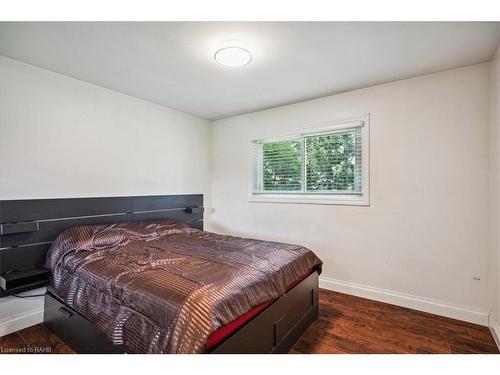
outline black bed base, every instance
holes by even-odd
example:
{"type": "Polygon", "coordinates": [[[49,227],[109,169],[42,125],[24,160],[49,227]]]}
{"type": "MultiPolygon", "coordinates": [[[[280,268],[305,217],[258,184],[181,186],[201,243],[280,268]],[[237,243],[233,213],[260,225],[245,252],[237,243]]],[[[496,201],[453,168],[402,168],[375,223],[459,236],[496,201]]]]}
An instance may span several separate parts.
{"type": "Polygon", "coordinates": [[[60,339],[68,345],[77,353],[92,354],[100,353],[105,354],[120,353],[124,353],[124,348],[120,345],[114,345],[107,337],[104,333],[100,331],[97,327],[71,308],[69,307],[54,294],[49,290],[45,297],[44,316],[44,325],[60,339]]]}
{"type": "MultiPolygon", "coordinates": [[[[314,272],[306,278],[251,320],[211,352],[219,354],[287,353],[309,326],[318,316],[319,311],[318,298],[318,273],[314,272]]],[[[125,353],[125,347],[118,345],[113,345],[106,335],[93,324],[68,306],[49,290],[45,298],[44,324],[57,336],[78,353],[125,353]]]]}
{"type": "Polygon", "coordinates": [[[212,353],[221,354],[287,353],[293,346],[309,326],[319,315],[318,294],[319,277],[317,272],[314,272],[277,300],[215,349],[212,353]]]}

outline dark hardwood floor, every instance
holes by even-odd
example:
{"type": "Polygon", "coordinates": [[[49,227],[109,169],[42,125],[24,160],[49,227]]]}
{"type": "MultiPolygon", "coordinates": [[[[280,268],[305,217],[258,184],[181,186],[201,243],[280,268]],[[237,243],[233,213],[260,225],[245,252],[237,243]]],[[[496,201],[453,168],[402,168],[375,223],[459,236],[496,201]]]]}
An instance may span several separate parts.
{"type": "MultiPolygon", "coordinates": [[[[453,353],[499,353],[489,329],[486,327],[357,297],[320,289],[320,317],[307,331],[290,352],[295,354],[310,353],[339,353],[343,354],[354,353],[417,353],[421,354],[440,353],[446,354],[453,353]]],[[[0,338],[0,353],[30,352],[73,353],[71,349],[40,324],[0,338]]]]}
{"type": "Polygon", "coordinates": [[[6,336],[0,337],[0,354],[6,354],[72,354],[74,351],[46,328],[41,324],[39,324],[8,335],[6,336]]]}
{"type": "Polygon", "coordinates": [[[477,353],[499,353],[498,349],[488,327],[478,325],[392,305],[349,295],[325,290],[320,290],[319,298],[320,302],[320,315],[318,320],[314,322],[293,348],[291,353],[339,353],[343,354],[356,353],[372,354],[407,353],[428,354],[439,353],[443,354],[458,353],[462,354],[477,353]]]}

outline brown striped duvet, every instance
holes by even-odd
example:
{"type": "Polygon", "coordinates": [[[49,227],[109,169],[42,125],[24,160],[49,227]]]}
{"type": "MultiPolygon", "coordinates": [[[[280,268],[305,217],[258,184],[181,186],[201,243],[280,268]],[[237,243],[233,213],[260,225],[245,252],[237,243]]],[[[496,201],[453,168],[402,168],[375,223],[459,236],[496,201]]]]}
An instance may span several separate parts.
{"type": "Polygon", "coordinates": [[[275,299],[284,293],[288,286],[312,268],[320,270],[321,262],[312,251],[300,246],[220,235],[193,229],[182,223],[171,221],[151,222],[73,227],[60,235],[49,251],[47,265],[52,271],[52,285],[56,294],[70,306],[99,327],[116,344],[123,344],[129,353],[201,353],[207,340],[214,331],[241,316],[256,306],[275,299]]]}

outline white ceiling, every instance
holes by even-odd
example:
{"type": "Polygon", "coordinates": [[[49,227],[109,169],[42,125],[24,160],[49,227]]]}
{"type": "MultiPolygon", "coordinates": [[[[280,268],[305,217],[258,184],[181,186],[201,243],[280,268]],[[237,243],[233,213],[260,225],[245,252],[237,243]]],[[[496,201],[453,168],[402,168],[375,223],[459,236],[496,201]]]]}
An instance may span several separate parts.
{"type": "Polygon", "coordinates": [[[487,61],[491,59],[499,43],[499,23],[469,23],[311,22],[134,22],[40,23],[20,22],[14,23],[2,22],[0,26],[0,54],[136,97],[211,119],[217,119],[314,98],[381,83],[487,61]],[[222,67],[212,60],[217,44],[226,39],[239,39],[245,42],[253,53],[253,63],[241,68],[231,69],[222,67]]]}

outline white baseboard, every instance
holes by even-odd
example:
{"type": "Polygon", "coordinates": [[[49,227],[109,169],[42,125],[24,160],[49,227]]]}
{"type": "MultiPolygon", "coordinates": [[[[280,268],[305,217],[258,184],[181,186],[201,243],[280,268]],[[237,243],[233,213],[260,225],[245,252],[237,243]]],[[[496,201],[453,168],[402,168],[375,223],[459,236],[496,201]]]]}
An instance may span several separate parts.
{"type": "Polygon", "coordinates": [[[500,326],[494,316],[490,316],[490,319],[489,324],[490,330],[499,350],[500,350],[500,326]]]}
{"type": "Polygon", "coordinates": [[[18,315],[11,317],[7,319],[0,320],[0,337],[4,336],[22,329],[38,324],[43,322],[43,315],[44,311],[42,307],[41,309],[35,309],[37,310],[28,311],[18,315]]]}
{"type": "Polygon", "coordinates": [[[320,287],[326,289],[370,299],[404,307],[439,315],[469,322],[485,326],[488,326],[489,311],[480,310],[471,307],[454,305],[444,302],[392,291],[372,287],[343,281],[324,277],[320,277],[320,287]]]}

